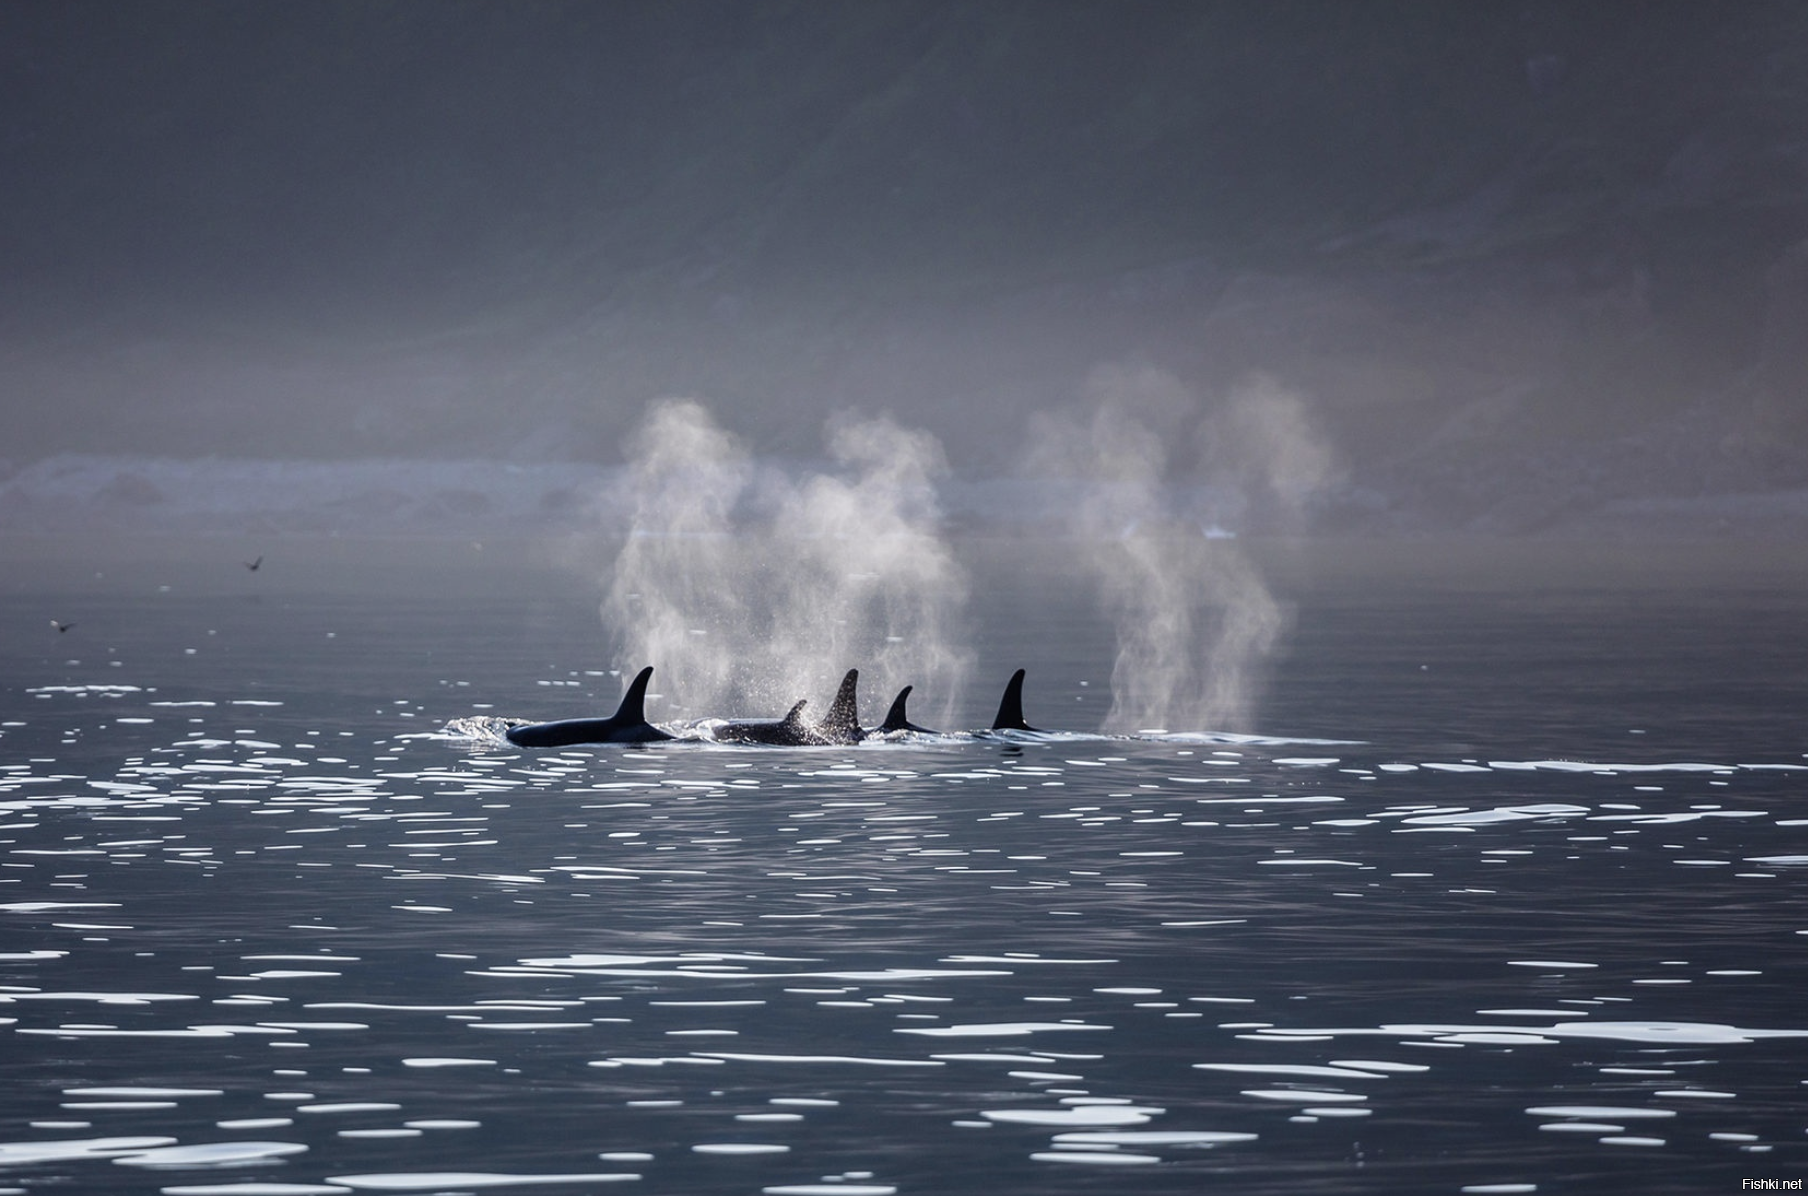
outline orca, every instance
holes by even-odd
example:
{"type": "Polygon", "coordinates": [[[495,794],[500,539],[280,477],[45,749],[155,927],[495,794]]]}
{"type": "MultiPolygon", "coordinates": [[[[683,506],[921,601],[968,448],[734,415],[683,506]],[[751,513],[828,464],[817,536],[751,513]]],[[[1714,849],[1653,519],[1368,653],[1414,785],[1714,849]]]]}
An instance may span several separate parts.
{"type": "MultiPolygon", "coordinates": [[[[1040,729],[1030,726],[1024,718],[1022,708],[1022,687],[1026,670],[1018,669],[1007,684],[996,716],[990,731],[1012,730],[1039,733],[1040,729]]],[[[941,733],[910,722],[906,711],[907,701],[914,687],[907,685],[898,693],[881,725],[865,733],[870,737],[903,731],[933,735],[941,733]]],[[[975,732],[983,736],[986,732],[975,732]]]]}
{"type": "Polygon", "coordinates": [[[797,746],[811,742],[808,736],[809,729],[802,719],[802,713],[808,700],[799,700],[782,720],[731,720],[714,727],[713,737],[719,742],[797,746]]]}
{"type": "Polygon", "coordinates": [[[825,718],[812,728],[816,737],[814,742],[825,744],[852,744],[860,742],[867,735],[858,723],[857,692],[858,669],[850,669],[845,675],[825,718]]]}
{"type": "Polygon", "coordinates": [[[675,738],[647,722],[644,715],[644,698],[654,668],[650,666],[642,669],[629,686],[616,713],[608,718],[575,719],[552,722],[509,726],[504,733],[512,744],[527,747],[554,747],[591,743],[645,743],[669,740],[675,738]]]}
{"type": "Polygon", "coordinates": [[[894,700],[882,724],[868,733],[870,735],[881,735],[896,732],[912,732],[922,734],[937,734],[937,732],[910,722],[906,713],[906,702],[914,686],[906,685],[900,691],[894,700]]]}
{"type": "Polygon", "coordinates": [[[808,700],[799,700],[781,720],[732,720],[718,725],[712,733],[718,742],[788,746],[813,746],[855,744],[866,736],[857,719],[857,669],[849,669],[826,716],[818,722],[807,722],[802,716],[808,700]]]}
{"type": "Polygon", "coordinates": [[[1024,718],[1022,704],[1022,687],[1026,670],[1018,668],[1007,684],[991,729],[995,731],[1012,730],[1034,732],[1039,730],[1029,725],[1024,718]]]}

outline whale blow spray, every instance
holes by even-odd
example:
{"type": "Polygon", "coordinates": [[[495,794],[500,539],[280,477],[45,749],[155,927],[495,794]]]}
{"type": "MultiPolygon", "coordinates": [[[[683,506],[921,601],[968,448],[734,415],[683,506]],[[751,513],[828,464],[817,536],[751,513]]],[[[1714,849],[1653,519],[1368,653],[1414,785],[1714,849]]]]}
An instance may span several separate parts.
{"type": "Polygon", "coordinates": [[[1100,369],[1089,381],[1083,406],[1035,420],[1027,471],[1077,484],[1078,497],[1067,522],[1097,583],[1101,607],[1114,626],[1117,644],[1106,729],[1120,732],[1159,728],[1244,730],[1251,722],[1267,662],[1287,625],[1287,614],[1227,526],[1296,515],[1333,473],[1330,454],[1314,431],[1303,399],[1262,378],[1246,383],[1216,407],[1207,408],[1169,373],[1146,367],[1100,369]]]}
{"type": "Polygon", "coordinates": [[[632,441],[619,507],[631,512],[631,527],[612,568],[601,612],[623,661],[656,661],[664,687],[683,697],[682,715],[769,708],[821,690],[853,662],[879,692],[912,682],[952,703],[969,665],[962,618],[967,582],[942,535],[935,483],[947,468],[935,437],[882,418],[836,417],[825,430],[830,469],[793,474],[761,465],[695,401],[669,400],[654,404],[632,441]]]}

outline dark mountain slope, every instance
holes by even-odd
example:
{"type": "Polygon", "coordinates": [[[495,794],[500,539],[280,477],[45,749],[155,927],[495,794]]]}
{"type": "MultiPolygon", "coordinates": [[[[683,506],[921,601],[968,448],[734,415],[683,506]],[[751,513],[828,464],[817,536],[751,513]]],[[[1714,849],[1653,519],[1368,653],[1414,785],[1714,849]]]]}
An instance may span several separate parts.
{"type": "Polygon", "coordinates": [[[1354,510],[1460,509],[1483,521],[1529,487],[1583,504],[1660,488],[1807,485],[1802,239],[1808,236],[1808,12],[1795,3],[1110,3],[1010,0],[987,3],[236,3],[0,3],[0,341],[15,460],[68,449],[321,455],[377,453],[613,457],[620,434],[653,395],[701,392],[768,451],[814,452],[821,415],[840,406],[887,407],[938,432],[969,472],[1008,465],[1026,412],[1070,397],[1100,362],[1146,361],[1210,398],[1254,368],[1306,392],[1351,467],[1354,510]]]}

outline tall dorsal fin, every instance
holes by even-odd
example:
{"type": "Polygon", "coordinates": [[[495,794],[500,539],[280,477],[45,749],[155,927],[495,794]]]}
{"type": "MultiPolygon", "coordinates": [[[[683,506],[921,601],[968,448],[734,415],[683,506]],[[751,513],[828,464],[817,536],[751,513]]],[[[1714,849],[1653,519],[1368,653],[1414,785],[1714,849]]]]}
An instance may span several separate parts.
{"type": "Polygon", "coordinates": [[[894,700],[879,730],[883,732],[893,732],[911,729],[906,710],[907,699],[913,687],[907,684],[900,691],[894,700]]]}
{"type": "Polygon", "coordinates": [[[641,670],[630,684],[612,721],[619,723],[645,724],[644,700],[653,670],[653,666],[647,666],[641,670]]]}
{"type": "Polygon", "coordinates": [[[1012,676],[1006,687],[992,727],[993,730],[1014,730],[1033,731],[1024,718],[1022,706],[1022,687],[1026,670],[1019,668],[1012,676]]]}
{"type": "Polygon", "coordinates": [[[795,704],[781,721],[781,725],[790,726],[800,725],[802,721],[802,713],[807,705],[807,699],[801,699],[795,704]]]}
{"type": "Polygon", "coordinates": [[[850,669],[844,677],[826,716],[818,726],[819,732],[834,737],[859,737],[857,701],[857,690],[858,669],[850,669]]]}

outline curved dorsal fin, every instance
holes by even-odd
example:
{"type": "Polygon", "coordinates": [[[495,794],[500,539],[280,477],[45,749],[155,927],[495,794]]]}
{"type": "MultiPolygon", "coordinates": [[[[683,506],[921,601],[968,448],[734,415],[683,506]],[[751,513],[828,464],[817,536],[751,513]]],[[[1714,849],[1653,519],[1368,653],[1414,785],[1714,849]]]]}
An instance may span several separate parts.
{"type": "Polygon", "coordinates": [[[906,708],[907,699],[913,687],[907,684],[899,691],[879,729],[883,733],[910,729],[906,708]]]}
{"type": "Polygon", "coordinates": [[[1033,731],[1024,718],[1022,706],[1022,687],[1026,671],[1020,667],[1012,676],[1005,689],[992,728],[994,730],[1016,730],[1033,731]]]}
{"type": "Polygon", "coordinates": [[[794,726],[800,724],[802,720],[802,713],[807,705],[807,699],[800,699],[781,721],[781,725],[794,726]]]}
{"type": "Polygon", "coordinates": [[[819,725],[819,730],[828,735],[858,735],[857,687],[858,669],[850,669],[845,675],[827,714],[819,725]]]}
{"type": "Polygon", "coordinates": [[[613,717],[613,722],[639,724],[645,723],[644,704],[645,696],[653,670],[653,666],[647,666],[641,670],[630,684],[617,711],[613,717]]]}

